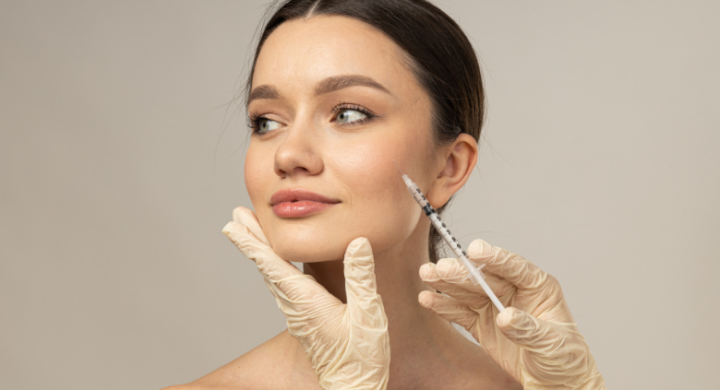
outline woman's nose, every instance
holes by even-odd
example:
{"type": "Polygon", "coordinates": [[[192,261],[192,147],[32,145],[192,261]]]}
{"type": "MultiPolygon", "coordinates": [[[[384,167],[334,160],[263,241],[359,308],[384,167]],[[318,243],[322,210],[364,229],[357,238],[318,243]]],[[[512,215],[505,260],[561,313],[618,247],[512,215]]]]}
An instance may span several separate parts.
{"type": "Polygon", "coordinates": [[[281,177],[308,175],[316,175],[322,172],[323,168],[323,161],[320,152],[321,144],[317,138],[317,134],[313,132],[310,124],[304,125],[297,123],[290,129],[289,129],[285,138],[276,151],[274,162],[274,170],[277,175],[281,177]]]}

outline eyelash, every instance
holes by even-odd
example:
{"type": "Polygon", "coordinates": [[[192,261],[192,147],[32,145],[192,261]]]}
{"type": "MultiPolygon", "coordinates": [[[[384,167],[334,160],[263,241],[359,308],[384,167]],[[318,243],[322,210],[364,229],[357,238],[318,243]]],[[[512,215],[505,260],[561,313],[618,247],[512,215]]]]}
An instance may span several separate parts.
{"type": "Polygon", "coordinates": [[[342,102],[333,109],[333,118],[336,118],[338,113],[344,110],[354,110],[359,112],[365,115],[367,117],[362,119],[346,124],[348,126],[359,125],[371,120],[377,116],[375,115],[365,108],[355,104],[342,102]]]}
{"type": "MultiPolygon", "coordinates": [[[[355,104],[343,102],[334,107],[332,111],[334,122],[338,113],[344,110],[355,110],[365,115],[367,117],[343,125],[346,126],[353,126],[362,124],[377,117],[377,116],[365,108],[355,104]]],[[[263,114],[250,114],[248,117],[248,126],[252,131],[252,135],[259,136],[263,136],[264,134],[258,132],[259,124],[260,120],[270,120],[263,114]]]]}
{"type": "Polygon", "coordinates": [[[247,125],[252,131],[252,135],[256,135],[259,124],[260,119],[269,119],[263,115],[257,114],[249,114],[247,120],[247,125]]]}

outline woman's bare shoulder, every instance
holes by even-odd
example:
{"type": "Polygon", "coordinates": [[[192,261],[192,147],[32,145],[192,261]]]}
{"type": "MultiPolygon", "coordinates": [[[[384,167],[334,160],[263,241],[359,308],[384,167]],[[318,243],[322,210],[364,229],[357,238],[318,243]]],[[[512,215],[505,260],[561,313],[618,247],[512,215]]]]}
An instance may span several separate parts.
{"type": "Polygon", "coordinates": [[[236,359],[199,379],[187,384],[168,387],[162,390],[203,390],[256,389],[306,389],[310,390],[320,389],[312,366],[299,342],[285,331],[236,359]]]}

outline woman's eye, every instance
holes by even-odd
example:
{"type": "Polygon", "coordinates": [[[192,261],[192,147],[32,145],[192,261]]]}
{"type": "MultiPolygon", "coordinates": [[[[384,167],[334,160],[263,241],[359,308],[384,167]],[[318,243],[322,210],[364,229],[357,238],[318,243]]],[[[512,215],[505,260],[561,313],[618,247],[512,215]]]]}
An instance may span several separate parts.
{"type": "Polygon", "coordinates": [[[357,110],[349,109],[345,109],[341,111],[336,115],[336,121],[339,123],[349,123],[353,122],[367,118],[367,115],[357,110]]]}
{"type": "Polygon", "coordinates": [[[259,118],[257,121],[257,132],[262,134],[276,129],[280,127],[280,123],[266,118],[259,118]]]}

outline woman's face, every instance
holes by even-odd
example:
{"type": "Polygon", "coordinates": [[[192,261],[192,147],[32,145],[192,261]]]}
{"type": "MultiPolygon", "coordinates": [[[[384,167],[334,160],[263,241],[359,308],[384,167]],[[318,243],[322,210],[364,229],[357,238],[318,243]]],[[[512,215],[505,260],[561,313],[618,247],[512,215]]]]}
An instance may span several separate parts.
{"type": "Polygon", "coordinates": [[[363,22],[341,16],[318,16],[308,19],[299,19],[283,23],[268,37],[258,57],[253,77],[248,112],[255,125],[245,163],[246,185],[261,226],[276,253],[288,261],[315,262],[342,259],[347,246],[354,238],[367,237],[376,254],[403,243],[417,227],[421,211],[407,191],[393,159],[425,192],[437,176],[440,159],[432,139],[430,99],[409,69],[400,48],[382,33],[363,22]]]}

